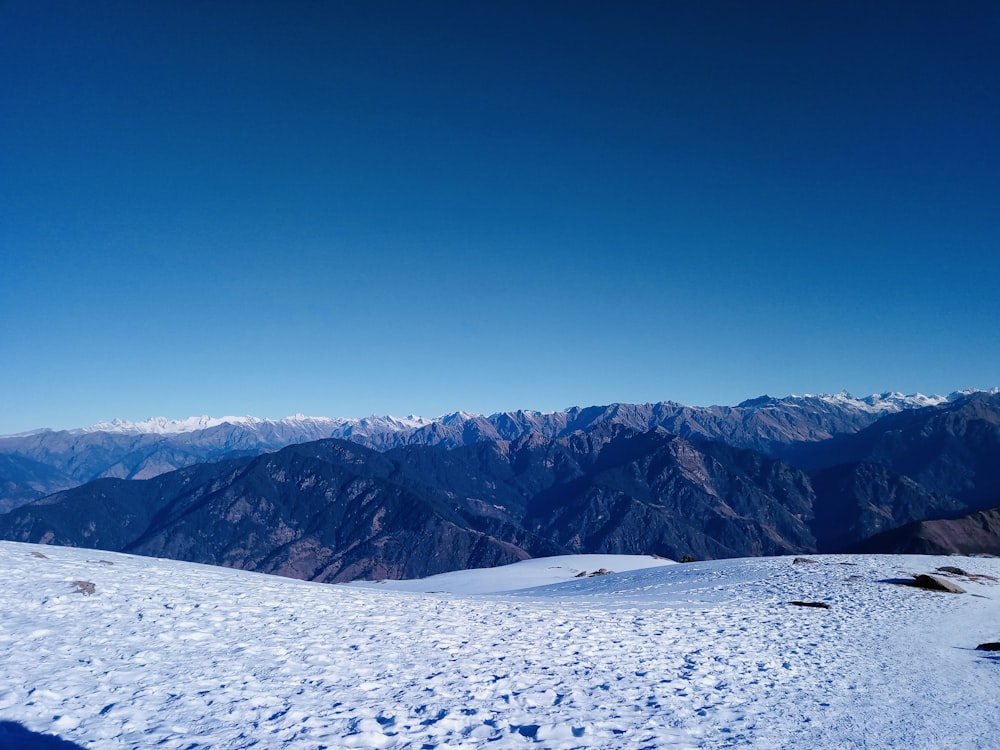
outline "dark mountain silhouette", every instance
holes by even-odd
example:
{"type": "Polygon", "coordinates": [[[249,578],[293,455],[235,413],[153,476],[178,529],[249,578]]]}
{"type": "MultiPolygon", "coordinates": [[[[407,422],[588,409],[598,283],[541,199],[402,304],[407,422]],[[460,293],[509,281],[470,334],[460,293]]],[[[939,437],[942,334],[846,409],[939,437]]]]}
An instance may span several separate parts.
{"type": "Polygon", "coordinates": [[[853,550],[861,552],[905,553],[920,554],[984,554],[1000,556],[1000,507],[974,513],[954,519],[942,519],[913,522],[867,539],[856,546],[853,550]]]}
{"type": "Polygon", "coordinates": [[[811,469],[826,468],[842,464],[864,462],[880,464],[917,482],[931,492],[953,495],[969,506],[989,507],[995,498],[1000,503],[1000,393],[974,393],[950,403],[935,407],[890,414],[858,432],[811,445],[800,444],[786,452],[786,458],[800,467],[811,469]]]}
{"type": "Polygon", "coordinates": [[[917,519],[933,518],[960,512],[967,506],[952,496],[936,494],[909,477],[899,474],[880,464],[867,462],[840,465],[816,472],[812,480],[815,496],[813,528],[815,532],[819,551],[826,552],[844,551],[854,543],[917,519]]]}
{"type": "Polygon", "coordinates": [[[77,483],[53,466],[20,456],[0,453],[0,513],[49,494],[55,489],[71,486],[77,483]]]}

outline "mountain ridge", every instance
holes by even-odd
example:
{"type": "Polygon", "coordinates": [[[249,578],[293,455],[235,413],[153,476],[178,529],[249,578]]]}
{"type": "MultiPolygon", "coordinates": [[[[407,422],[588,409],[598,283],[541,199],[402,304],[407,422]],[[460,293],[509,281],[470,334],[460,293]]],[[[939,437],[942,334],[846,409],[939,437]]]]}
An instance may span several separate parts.
{"type": "Polygon", "coordinates": [[[620,424],[641,432],[659,428],[688,438],[716,440],[771,455],[793,458],[800,447],[863,430],[884,415],[928,408],[969,398],[972,391],[956,391],[946,397],[888,392],[858,399],[846,393],[817,396],[759,397],[735,406],[693,407],[670,401],[642,404],[617,403],[548,412],[517,410],[487,416],[456,412],[431,420],[416,416],[349,419],[296,416],[277,421],[252,417],[195,417],[179,420],[157,418],[140,423],[117,420],[68,431],[42,430],[0,437],[0,482],[0,513],[26,502],[100,478],[144,479],[193,464],[273,451],[292,444],[330,438],[346,439],[382,451],[405,445],[429,445],[448,449],[474,443],[517,439],[531,433],[554,439],[606,424],[620,424]]]}
{"type": "Polygon", "coordinates": [[[773,455],[698,436],[681,436],[661,426],[646,431],[627,424],[643,409],[625,406],[614,413],[625,420],[581,418],[591,427],[554,438],[530,431],[508,440],[478,440],[446,449],[440,445],[406,444],[382,451],[339,437],[297,444],[276,451],[192,466],[140,481],[106,478],[55,494],[0,515],[0,536],[10,540],[92,546],[334,582],[364,577],[407,578],[546,555],[580,553],[655,554],[677,559],[839,552],[908,523],[995,508],[1000,490],[1000,394],[974,394],[952,403],[891,414],[837,442],[849,462],[809,472],[773,455]]]}
{"type": "Polygon", "coordinates": [[[671,400],[631,404],[626,401],[588,407],[573,406],[549,412],[523,409],[495,412],[490,414],[456,411],[429,418],[412,414],[405,417],[375,414],[365,417],[344,417],[310,416],[299,413],[280,418],[259,417],[251,415],[212,417],[208,415],[194,415],[184,418],[171,418],[159,416],[133,421],[117,417],[81,427],[58,429],[44,427],[22,432],[0,435],[0,439],[30,436],[45,433],[83,434],[93,432],[114,432],[134,434],[175,434],[198,431],[226,424],[254,428],[265,425],[290,425],[312,423],[320,425],[357,426],[379,423],[395,426],[399,429],[418,429],[434,422],[449,422],[479,418],[490,419],[509,415],[520,414],[541,417],[591,408],[610,408],[623,405],[651,407],[660,404],[699,410],[771,406],[786,402],[817,399],[831,403],[838,403],[882,413],[905,409],[939,405],[975,393],[999,393],[1000,387],[987,389],[969,389],[957,390],[945,395],[904,394],[897,391],[887,391],[863,397],[857,397],[845,390],[835,394],[790,394],[783,397],[761,396],[747,399],[733,406],[717,404],[702,406],[689,405],[671,400]]]}

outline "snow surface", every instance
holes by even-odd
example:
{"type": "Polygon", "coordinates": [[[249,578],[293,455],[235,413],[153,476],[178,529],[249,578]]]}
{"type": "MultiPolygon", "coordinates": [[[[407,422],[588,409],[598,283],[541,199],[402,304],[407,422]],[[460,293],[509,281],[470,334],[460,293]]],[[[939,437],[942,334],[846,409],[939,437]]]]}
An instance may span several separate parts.
{"type": "Polygon", "coordinates": [[[580,554],[531,559],[500,567],[455,571],[431,576],[422,579],[400,580],[383,580],[372,582],[352,582],[351,586],[413,592],[477,594],[496,593],[569,581],[577,578],[603,575],[600,571],[619,572],[676,564],[674,560],[653,556],[606,554],[580,554]]]}
{"type": "Polygon", "coordinates": [[[14,722],[33,732],[52,734],[85,748],[435,748],[440,747],[543,748],[994,748],[1000,735],[1000,662],[995,654],[973,650],[979,642],[1000,640],[1000,585],[959,579],[967,594],[932,593],[885,581],[947,564],[1000,578],[1000,559],[820,555],[818,564],[794,564],[790,558],[743,559],[660,566],[506,593],[436,594],[317,584],[219,568],[89,550],[1,542],[2,598],[0,602],[0,724],[14,722]],[[793,606],[791,600],[826,601],[831,609],[793,606]],[[78,582],[93,584],[93,594],[80,593],[78,582]]]}
{"type": "Polygon", "coordinates": [[[833,405],[847,406],[874,414],[888,414],[910,409],[915,409],[946,404],[976,393],[996,394],[1000,392],[1000,386],[990,389],[968,389],[955,391],[946,396],[940,395],[927,395],[916,393],[907,395],[899,392],[886,392],[858,398],[846,391],[833,395],[823,394],[816,397],[833,405]]]}
{"type": "Polygon", "coordinates": [[[226,424],[258,430],[264,427],[281,425],[294,426],[310,425],[328,428],[339,428],[372,424],[397,431],[417,429],[432,422],[428,419],[412,415],[404,418],[374,416],[362,419],[315,417],[297,414],[280,419],[267,419],[250,416],[226,416],[222,417],[196,416],[180,419],[170,419],[163,417],[154,417],[138,422],[119,419],[99,422],[91,426],[71,431],[84,433],[95,432],[104,432],[134,434],[176,434],[200,431],[226,424]]]}
{"type": "Polygon", "coordinates": [[[888,414],[910,409],[916,409],[931,406],[939,406],[957,398],[958,394],[953,394],[949,396],[933,395],[929,396],[919,393],[907,395],[899,392],[888,392],[872,395],[862,398],[855,397],[846,390],[834,395],[826,394],[819,395],[818,398],[830,404],[853,407],[858,410],[875,414],[888,414]]]}

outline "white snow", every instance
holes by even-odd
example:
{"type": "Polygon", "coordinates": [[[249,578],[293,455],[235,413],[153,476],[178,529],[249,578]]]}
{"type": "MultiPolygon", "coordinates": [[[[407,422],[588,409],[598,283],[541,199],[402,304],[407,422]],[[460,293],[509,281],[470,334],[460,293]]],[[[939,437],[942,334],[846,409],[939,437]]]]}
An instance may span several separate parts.
{"type": "Polygon", "coordinates": [[[652,556],[604,554],[581,554],[529,559],[509,565],[490,568],[455,571],[413,580],[382,580],[374,582],[353,582],[352,586],[412,592],[478,594],[497,593],[569,581],[577,578],[601,575],[600,571],[621,572],[676,564],[673,560],[652,556]]]}
{"type": "MultiPolygon", "coordinates": [[[[265,421],[251,416],[228,416],[215,418],[204,415],[178,419],[169,419],[165,417],[152,417],[143,421],[130,421],[117,418],[111,420],[99,422],[89,427],[81,428],[79,432],[104,432],[138,434],[173,434],[191,432],[207,429],[225,424],[242,425],[252,427],[265,421]]],[[[296,421],[302,421],[300,416],[296,421]]]]}
{"type": "Polygon", "coordinates": [[[102,432],[137,434],[175,434],[199,431],[226,424],[257,430],[267,426],[296,426],[309,425],[333,429],[370,424],[375,424],[383,428],[399,431],[416,429],[430,423],[430,419],[414,416],[399,418],[390,416],[380,417],[376,416],[360,419],[316,417],[298,414],[280,419],[268,419],[251,416],[236,416],[210,417],[206,415],[177,419],[154,417],[139,422],[117,419],[99,422],[91,426],[74,431],[83,433],[102,432]]]}
{"type": "MultiPolygon", "coordinates": [[[[877,414],[885,414],[931,406],[938,406],[952,400],[950,397],[938,395],[929,396],[919,393],[906,395],[899,392],[886,392],[872,395],[862,398],[857,398],[845,390],[837,394],[821,394],[815,397],[830,404],[851,407],[861,411],[877,414]]],[[[805,394],[807,398],[812,396],[805,394]]]]}
{"type": "MultiPolygon", "coordinates": [[[[505,593],[434,594],[308,583],[232,570],[88,550],[1,542],[2,597],[0,601],[0,722],[16,722],[32,732],[52,734],[85,748],[420,748],[475,747],[508,748],[984,748],[1000,738],[1000,660],[975,645],[1000,639],[1000,588],[995,581],[958,580],[968,594],[932,593],[884,581],[947,564],[1000,578],[1000,559],[820,555],[818,564],[794,564],[790,558],[763,558],[665,565],[505,593]],[[792,606],[790,600],[827,601],[830,610],[792,606]],[[78,593],[76,581],[93,582],[94,594],[78,593]]],[[[591,561],[557,563],[560,567],[590,569],[591,561]]]]}

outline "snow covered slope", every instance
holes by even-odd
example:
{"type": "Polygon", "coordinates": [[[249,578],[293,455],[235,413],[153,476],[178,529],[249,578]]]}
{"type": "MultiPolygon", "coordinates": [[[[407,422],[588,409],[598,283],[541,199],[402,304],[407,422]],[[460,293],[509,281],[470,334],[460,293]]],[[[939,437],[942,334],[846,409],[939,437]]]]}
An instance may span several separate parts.
{"type": "Polygon", "coordinates": [[[600,575],[677,564],[672,560],[654,556],[611,554],[581,554],[536,558],[498,567],[461,570],[430,576],[420,579],[398,580],[383,580],[372,582],[351,582],[351,586],[413,592],[437,593],[484,594],[513,591],[600,575]]]}
{"type": "Polygon", "coordinates": [[[747,559],[671,565],[587,578],[505,594],[423,594],[309,583],[232,570],[87,550],[0,542],[3,596],[0,600],[0,726],[56,735],[83,748],[412,748],[429,747],[772,748],[983,748],[1000,737],[1000,661],[975,645],[1000,639],[1000,588],[995,581],[956,578],[967,594],[934,593],[885,582],[908,572],[925,572],[945,564],[1000,578],[1000,559],[865,556],[818,558],[819,564],[794,564],[790,558],[747,559]],[[794,606],[792,600],[823,601],[830,609],[794,606]]]}

